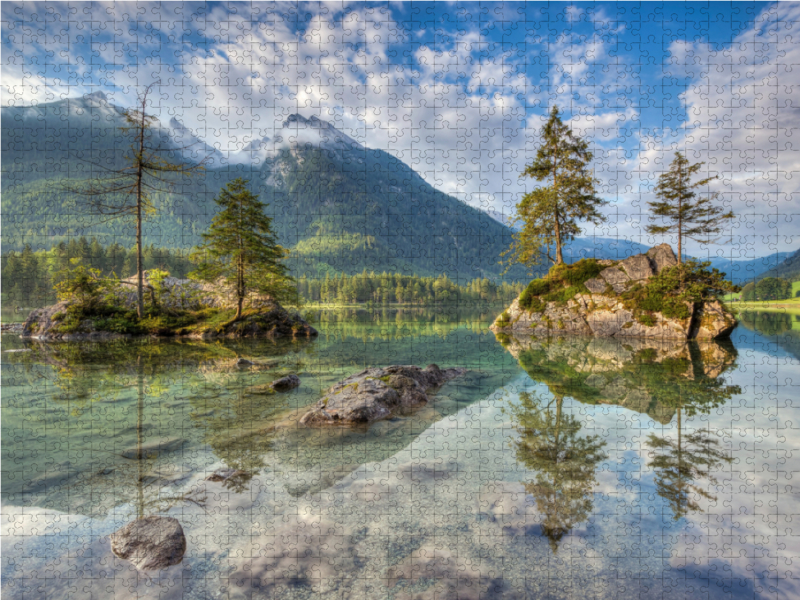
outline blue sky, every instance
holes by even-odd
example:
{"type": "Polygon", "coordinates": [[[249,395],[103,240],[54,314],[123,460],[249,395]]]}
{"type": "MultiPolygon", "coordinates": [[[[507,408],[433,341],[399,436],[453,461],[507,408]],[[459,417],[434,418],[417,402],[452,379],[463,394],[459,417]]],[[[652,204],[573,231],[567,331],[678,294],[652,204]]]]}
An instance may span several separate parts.
{"type": "Polygon", "coordinates": [[[103,90],[115,104],[130,106],[142,87],[160,78],[154,110],[165,123],[174,117],[235,162],[246,143],[274,136],[288,113],[319,116],[368,146],[385,149],[413,167],[433,185],[477,207],[508,213],[533,182],[519,179],[518,175],[535,152],[539,129],[551,104],[558,104],[575,130],[592,142],[601,194],[609,200],[607,225],[586,233],[655,242],[642,233],[642,221],[654,182],[678,149],[720,177],[713,187],[739,216],[724,247],[694,248],[694,252],[749,256],[796,248],[800,239],[800,144],[791,142],[800,116],[794,85],[800,71],[800,5],[793,3],[407,3],[36,3],[2,2],[2,104],[25,105],[103,90]]]}

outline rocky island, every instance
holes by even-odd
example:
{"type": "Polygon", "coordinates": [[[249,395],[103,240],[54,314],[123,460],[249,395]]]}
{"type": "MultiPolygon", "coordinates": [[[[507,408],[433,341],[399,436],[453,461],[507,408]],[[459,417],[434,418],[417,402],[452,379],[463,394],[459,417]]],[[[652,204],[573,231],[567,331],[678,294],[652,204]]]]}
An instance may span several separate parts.
{"type": "Polygon", "coordinates": [[[250,294],[247,299],[247,308],[239,319],[234,319],[235,304],[225,286],[207,284],[171,277],[155,278],[145,271],[144,279],[148,302],[146,315],[140,319],[136,313],[136,292],[131,287],[134,277],[122,281],[120,285],[91,294],[77,295],[31,312],[22,327],[21,337],[44,341],[61,340],[65,341],[110,339],[128,336],[145,335],[199,339],[268,337],[314,337],[318,332],[296,312],[291,312],[269,297],[250,294]]]}
{"type": "Polygon", "coordinates": [[[664,244],[620,261],[584,259],[570,265],[555,265],[545,277],[533,280],[523,292],[490,326],[494,333],[541,336],[568,334],[623,338],[651,338],[712,340],[728,337],[737,324],[735,317],[716,296],[734,286],[723,279],[725,273],[705,270],[706,265],[689,261],[680,266],[671,246],[664,244]]]}

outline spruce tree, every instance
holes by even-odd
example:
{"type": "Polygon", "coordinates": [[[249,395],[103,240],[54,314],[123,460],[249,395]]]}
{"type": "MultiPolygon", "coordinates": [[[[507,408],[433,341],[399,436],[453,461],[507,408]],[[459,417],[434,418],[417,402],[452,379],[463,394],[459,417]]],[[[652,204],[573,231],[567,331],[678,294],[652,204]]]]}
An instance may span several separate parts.
{"type": "Polygon", "coordinates": [[[241,319],[245,297],[252,291],[268,295],[274,299],[294,302],[298,300],[294,283],[282,261],[288,253],[277,242],[271,226],[271,218],[264,213],[265,205],[247,187],[248,181],[238,178],[226,185],[215,200],[220,210],[214,217],[207,233],[202,234],[204,242],[192,255],[199,267],[189,276],[214,283],[220,280],[233,287],[237,304],[237,310],[232,322],[241,319]]]}
{"type": "Polygon", "coordinates": [[[716,176],[708,177],[693,183],[691,181],[705,163],[701,162],[693,165],[679,152],[677,151],[668,171],[659,176],[659,180],[655,190],[657,201],[648,203],[651,208],[652,215],[649,221],[660,220],[664,225],[649,224],[645,230],[651,234],[671,234],[675,236],[678,244],[678,264],[682,263],[684,238],[703,243],[716,243],[720,234],[724,231],[724,222],[734,220],[734,213],[714,204],[718,197],[716,192],[698,198],[696,191],[716,178],[716,176]]]}
{"type": "Polygon", "coordinates": [[[578,222],[586,221],[598,224],[606,219],[598,209],[607,202],[596,195],[595,180],[589,169],[593,156],[586,141],[574,135],[570,128],[562,122],[558,107],[554,106],[542,131],[542,142],[532,163],[528,165],[522,175],[550,183],[524,195],[517,207],[516,221],[522,221],[522,229],[514,234],[511,248],[502,255],[511,255],[507,262],[508,267],[515,262],[531,267],[539,263],[543,255],[556,264],[563,264],[563,245],[581,232],[578,222]],[[555,258],[550,256],[550,248],[555,245],[555,258]]]}

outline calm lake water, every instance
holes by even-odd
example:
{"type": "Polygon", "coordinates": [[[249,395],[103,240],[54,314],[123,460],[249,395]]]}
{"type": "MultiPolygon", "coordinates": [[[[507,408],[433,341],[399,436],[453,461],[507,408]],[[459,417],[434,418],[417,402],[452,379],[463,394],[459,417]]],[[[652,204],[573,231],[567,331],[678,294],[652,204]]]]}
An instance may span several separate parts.
{"type": "Polygon", "coordinates": [[[799,535],[793,519],[800,513],[800,492],[792,490],[800,465],[797,430],[800,419],[800,321],[783,314],[747,314],[728,344],[690,344],[580,339],[497,339],[487,328],[497,311],[396,310],[325,313],[316,325],[322,333],[316,341],[211,343],[155,341],[41,344],[2,337],[2,594],[6,598],[798,598],[799,535]],[[445,384],[426,407],[361,429],[303,429],[295,422],[335,382],[368,366],[433,363],[470,368],[469,374],[445,384]],[[182,563],[160,572],[141,572],[111,554],[108,535],[140,515],[174,516],[182,525],[189,545],[182,563]],[[287,394],[265,394],[262,386],[287,373],[298,373],[303,384],[287,394]],[[206,479],[222,467],[241,471],[223,482],[206,479]],[[236,367],[238,357],[255,361],[254,367],[236,367]]]}

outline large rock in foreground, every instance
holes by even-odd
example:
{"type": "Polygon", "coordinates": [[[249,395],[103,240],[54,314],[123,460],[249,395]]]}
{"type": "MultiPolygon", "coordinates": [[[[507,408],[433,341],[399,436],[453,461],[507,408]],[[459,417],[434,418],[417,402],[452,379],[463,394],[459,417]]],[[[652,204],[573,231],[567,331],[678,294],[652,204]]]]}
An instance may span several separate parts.
{"type": "Polygon", "coordinates": [[[150,570],[166,568],[180,563],[186,550],[186,539],[180,523],[175,519],[170,517],[148,516],[133,521],[110,535],[112,551],[117,557],[128,560],[141,570],[150,570]]]}
{"type": "Polygon", "coordinates": [[[647,286],[649,280],[667,268],[677,265],[677,259],[668,243],[650,249],[646,254],[635,255],[618,262],[607,260],[586,260],[561,268],[561,274],[569,283],[557,282],[557,276],[534,281],[494,322],[491,329],[497,333],[542,337],[563,334],[589,335],[599,337],[689,339],[708,340],[726,338],[736,326],[736,318],[719,300],[693,303],[674,301],[669,314],[640,306],[632,296],[632,292],[647,286]]]}
{"type": "Polygon", "coordinates": [[[312,426],[366,424],[388,417],[396,410],[404,408],[414,408],[428,403],[428,392],[448,381],[467,372],[464,368],[441,369],[433,363],[424,369],[414,366],[391,366],[383,368],[371,368],[351,376],[329,389],[325,396],[299,420],[302,425],[312,426]]]}

